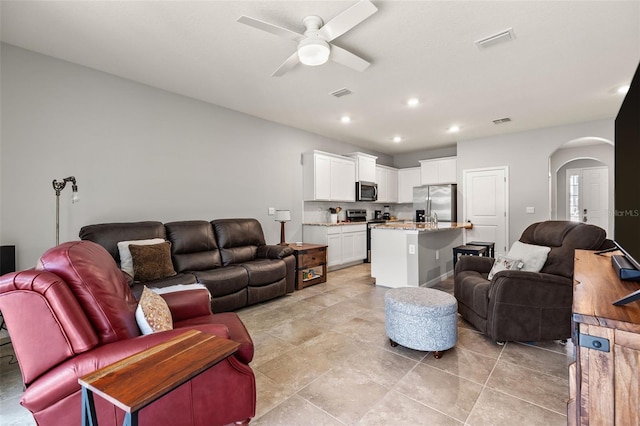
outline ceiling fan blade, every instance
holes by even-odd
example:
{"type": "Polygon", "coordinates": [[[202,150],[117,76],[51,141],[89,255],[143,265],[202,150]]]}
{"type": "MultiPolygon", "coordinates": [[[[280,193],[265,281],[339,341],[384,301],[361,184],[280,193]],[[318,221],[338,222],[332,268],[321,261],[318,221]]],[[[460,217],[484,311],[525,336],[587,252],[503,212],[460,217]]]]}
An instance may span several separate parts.
{"type": "Polygon", "coordinates": [[[337,63],[344,65],[353,69],[361,72],[365,70],[370,66],[369,62],[350,52],[344,49],[332,44],[331,47],[330,59],[337,63]]]}
{"type": "Polygon", "coordinates": [[[300,34],[282,27],[277,26],[257,19],[242,15],[236,21],[244,24],[264,31],[282,37],[298,42],[305,38],[304,34],[300,34]]]}
{"type": "Polygon", "coordinates": [[[283,75],[292,69],[299,63],[299,59],[297,51],[296,51],[275,71],[272,75],[274,77],[279,77],[283,75]]]}
{"type": "Polygon", "coordinates": [[[328,41],[331,41],[345,33],[369,17],[377,11],[377,7],[368,0],[362,0],[360,1],[326,23],[323,27],[318,30],[318,35],[328,41]]]}

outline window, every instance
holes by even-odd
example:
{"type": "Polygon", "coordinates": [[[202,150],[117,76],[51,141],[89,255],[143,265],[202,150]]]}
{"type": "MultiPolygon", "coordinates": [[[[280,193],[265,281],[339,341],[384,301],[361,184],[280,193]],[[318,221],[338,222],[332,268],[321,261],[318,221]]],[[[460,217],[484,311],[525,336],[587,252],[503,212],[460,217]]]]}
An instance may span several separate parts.
{"type": "Polygon", "coordinates": [[[581,221],[579,204],[580,200],[579,194],[580,192],[580,174],[568,174],[567,178],[568,177],[567,181],[568,185],[568,205],[569,219],[570,221],[579,222],[581,221]]]}

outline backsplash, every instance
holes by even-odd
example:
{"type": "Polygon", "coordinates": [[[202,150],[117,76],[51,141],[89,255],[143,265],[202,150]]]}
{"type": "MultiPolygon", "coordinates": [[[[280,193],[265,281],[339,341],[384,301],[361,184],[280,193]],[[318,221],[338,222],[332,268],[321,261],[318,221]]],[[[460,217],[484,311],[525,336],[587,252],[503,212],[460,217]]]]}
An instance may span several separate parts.
{"type": "MultiPolygon", "coordinates": [[[[346,209],[367,209],[367,220],[374,219],[374,210],[384,210],[384,204],[380,203],[352,202],[329,202],[309,201],[304,203],[303,223],[324,223],[329,222],[329,208],[341,207],[342,210],[338,214],[338,220],[343,222],[346,218],[346,209]]],[[[391,215],[403,220],[414,220],[414,213],[412,204],[397,204],[389,203],[389,210],[391,215]]]]}

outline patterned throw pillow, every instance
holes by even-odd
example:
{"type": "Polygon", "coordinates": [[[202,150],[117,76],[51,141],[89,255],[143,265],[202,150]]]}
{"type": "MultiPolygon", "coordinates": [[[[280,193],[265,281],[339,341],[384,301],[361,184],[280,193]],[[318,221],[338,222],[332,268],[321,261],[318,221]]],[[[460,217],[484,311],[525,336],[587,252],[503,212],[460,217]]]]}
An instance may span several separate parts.
{"type": "Polygon", "coordinates": [[[134,279],[137,281],[149,281],[168,277],[176,275],[172,262],[171,255],[171,243],[167,241],[162,243],[151,245],[142,245],[130,244],[129,247],[133,261],[134,279]]]}
{"type": "Polygon", "coordinates": [[[512,259],[508,257],[502,255],[498,255],[494,262],[493,266],[488,276],[488,279],[491,280],[495,274],[501,271],[508,270],[520,269],[522,266],[522,262],[517,259],[512,259]]]}
{"type": "Polygon", "coordinates": [[[144,286],[135,315],[138,326],[143,334],[151,334],[157,332],[171,330],[173,329],[173,325],[171,313],[167,304],[162,297],[144,286]]]}
{"type": "Polygon", "coordinates": [[[117,243],[120,259],[120,268],[132,277],[134,276],[134,273],[132,257],[129,248],[130,244],[143,245],[158,244],[164,242],[165,240],[161,238],[155,238],[151,239],[139,240],[134,240],[122,241],[117,243]]]}
{"type": "Polygon", "coordinates": [[[550,247],[536,245],[523,243],[519,241],[515,241],[507,255],[507,257],[521,259],[524,264],[521,269],[524,271],[539,272],[543,267],[546,262],[548,255],[550,251],[550,247]]]}

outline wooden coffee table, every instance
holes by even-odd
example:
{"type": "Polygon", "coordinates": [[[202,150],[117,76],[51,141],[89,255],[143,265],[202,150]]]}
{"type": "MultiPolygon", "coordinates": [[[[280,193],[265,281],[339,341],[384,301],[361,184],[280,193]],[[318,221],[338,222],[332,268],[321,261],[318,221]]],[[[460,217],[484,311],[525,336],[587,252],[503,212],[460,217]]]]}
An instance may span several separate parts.
{"type": "Polygon", "coordinates": [[[93,395],[95,393],[125,411],[123,426],[138,426],[138,411],[179,386],[236,352],[240,346],[240,343],[194,330],[190,330],[163,343],[133,355],[79,378],[78,381],[82,387],[82,425],[98,426],[93,395]]]}

